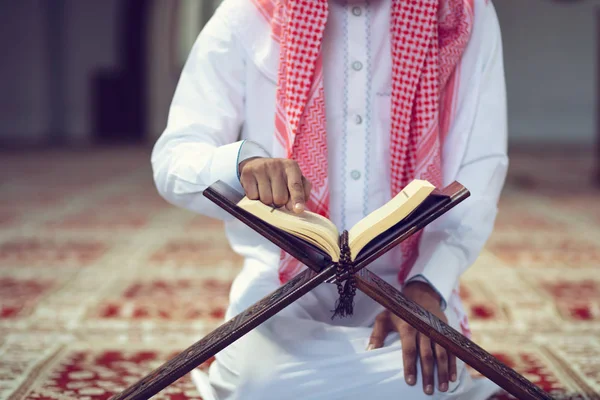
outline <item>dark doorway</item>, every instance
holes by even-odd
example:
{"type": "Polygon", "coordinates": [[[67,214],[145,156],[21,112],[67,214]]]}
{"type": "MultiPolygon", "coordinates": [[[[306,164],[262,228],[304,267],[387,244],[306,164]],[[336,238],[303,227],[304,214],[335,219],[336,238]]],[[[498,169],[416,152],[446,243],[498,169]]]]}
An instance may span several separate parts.
{"type": "Polygon", "coordinates": [[[146,104],[145,82],[146,74],[145,64],[146,60],[146,45],[145,41],[151,0],[122,0],[120,13],[119,30],[117,37],[119,69],[103,70],[97,72],[92,79],[94,142],[102,144],[138,143],[143,141],[146,130],[146,120],[145,116],[146,104]]]}

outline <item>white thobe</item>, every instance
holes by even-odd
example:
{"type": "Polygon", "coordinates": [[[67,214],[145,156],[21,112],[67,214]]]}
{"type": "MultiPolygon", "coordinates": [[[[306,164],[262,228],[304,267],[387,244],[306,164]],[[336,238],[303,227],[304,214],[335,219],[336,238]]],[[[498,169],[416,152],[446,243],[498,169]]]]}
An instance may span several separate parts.
{"type": "MultiPolygon", "coordinates": [[[[152,156],[155,183],[163,198],[178,206],[223,220],[232,249],[246,258],[242,270],[233,283],[226,319],[232,317],[279,286],[278,269],[280,251],[277,247],[215,206],[200,194],[206,187],[220,179],[243,193],[238,176],[238,162],[250,156],[282,156],[274,145],[275,100],[278,54],[267,27],[256,29],[263,22],[249,0],[225,0],[198,38],[185,65],[170,110],[167,128],[156,144],[152,156]]],[[[403,393],[416,397],[424,395],[421,388],[404,384],[400,346],[397,335],[391,335],[383,349],[364,352],[373,322],[382,307],[358,292],[353,318],[330,320],[336,297],[336,286],[324,284],[218,355],[210,373],[210,387],[202,376],[195,376],[206,400],[213,398],[267,398],[362,399],[367,393],[379,399],[396,398],[403,393]]],[[[496,13],[487,0],[476,0],[473,35],[460,62],[456,114],[443,148],[443,184],[457,180],[470,190],[471,197],[425,229],[420,243],[420,255],[408,278],[428,281],[441,295],[450,325],[458,329],[464,316],[456,290],[459,277],[477,258],[492,230],[507,167],[506,102],[501,39],[496,13]]],[[[329,163],[331,219],[342,231],[392,198],[390,191],[390,125],[391,65],[389,28],[390,2],[385,0],[353,1],[332,0],[323,43],[323,57],[329,163]]],[[[396,249],[375,262],[370,268],[396,287],[401,254],[396,249]]],[[[462,367],[459,381],[446,394],[435,392],[444,398],[474,398],[471,381],[462,367]]]]}

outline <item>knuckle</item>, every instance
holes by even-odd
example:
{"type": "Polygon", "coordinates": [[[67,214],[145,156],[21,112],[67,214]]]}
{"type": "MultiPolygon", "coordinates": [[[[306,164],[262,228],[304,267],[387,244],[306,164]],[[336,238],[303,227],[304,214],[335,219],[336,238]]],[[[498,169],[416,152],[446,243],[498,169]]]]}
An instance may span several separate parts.
{"type": "Polygon", "coordinates": [[[433,354],[430,352],[423,352],[425,353],[421,354],[421,359],[422,357],[423,362],[428,363],[432,363],[434,360],[433,354]]]}
{"type": "Polygon", "coordinates": [[[241,182],[242,187],[246,193],[252,193],[256,190],[254,190],[254,185],[252,185],[250,181],[246,180],[240,179],[240,184],[241,182]]]}
{"type": "Polygon", "coordinates": [[[377,315],[375,319],[376,322],[381,323],[387,322],[388,318],[386,314],[382,313],[378,315],[377,315]]]}
{"type": "Polygon", "coordinates": [[[278,206],[282,206],[286,204],[287,203],[287,199],[285,196],[281,195],[275,195],[273,199],[274,204],[278,206]]]}
{"type": "Polygon", "coordinates": [[[405,347],[404,350],[404,357],[411,359],[415,359],[417,355],[416,348],[412,347],[405,347]]]}
{"type": "Polygon", "coordinates": [[[260,198],[262,202],[268,204],[272,204],[273,202],[273,198],[271,194],[261,194],[260,198]]]}
{"type": "Polygon", "coordinates": [[[269,162],[264,165],[264,171],[270,174],[278,172],[280,169],[279,163],[275,162],[269,162]]]}
{"type": "Polygon", "coordinates": [[[241,170],[240,179],[242,181],[248,181],[251,177],[253,173],[252,168],[254,167],[250,166],[246,166],[241,170]]]}
{"type": "Polygon", "coordinates": [[[417,330],[403,320],[398,318],[396,319],[398,322],[398,323],[406,332],[411,334],[415,336],[415,337],[419,336],[419,334],[417,330]]]}
{"type": "Polygon", "coordinates": [[[252,167],[249,172],[254,175],[260,175],[265,173],[266,171],[266,162],[261,162],[263,163],[258,163],[252,166],[252,167]]]}
{"type": "Polygon", "coordinates": [[[374,343],[379,343],[383,341],[383,339],[381,335],[377,334],[372,334],[370,337],[371,341],[374,343]]]}
{"type": "Polygon", "coordinates": [[[416,336],[416,332],[411,329],[410,326],[408,326],[403,323],[399,323],[397,328],[402,338],[415,338],[416,336]]]}
{"type": "Polygon", "coordinates": [[[288,160],[287,164],[286,162],[286,167],[287,169],[291,169],[297,172],[300,172],[300,167],[298,163],[294,160],[288,160]]]}

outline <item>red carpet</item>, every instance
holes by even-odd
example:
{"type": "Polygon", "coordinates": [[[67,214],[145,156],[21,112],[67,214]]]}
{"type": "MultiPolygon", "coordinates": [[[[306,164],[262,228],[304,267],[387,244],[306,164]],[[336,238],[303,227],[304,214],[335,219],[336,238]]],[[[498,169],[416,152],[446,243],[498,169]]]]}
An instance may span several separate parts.
{"type": "MultiPolygon", "coordinates": [[[[227,301],[228,287],[242,261],[230,252],[219,222],[187,213],[162,202],[153,188],[147,150],[78,152],[45,152],[5,154],[0,155],[0,399],[39,400],[62,399],[105,400],[220,324],[227,301]]],[[[556,397],[576,399],[600,399],[600,331],[600,195],[590,189],[591,159],[584,157],[520,156],[513,156],[510,178],[501,203],[498,224],[485,252],[463,278],[465,298],[471,312],[471,325],[477,342],[556,397]]],[[[189,379],[184,378],[155,398],[173,400],[199,399],[189,379]]]]}

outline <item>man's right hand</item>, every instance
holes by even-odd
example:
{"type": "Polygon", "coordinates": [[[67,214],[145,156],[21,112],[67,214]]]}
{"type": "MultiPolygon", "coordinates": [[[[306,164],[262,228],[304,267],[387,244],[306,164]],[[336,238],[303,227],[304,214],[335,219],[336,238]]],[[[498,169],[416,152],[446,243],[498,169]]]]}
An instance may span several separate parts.
{"type": "Polygon", "coordinates": [[[311,184],[303,175],[296,161],[287,159],[267,158],[250,158],[239,163],[240,177],[240,181],[249,199],[258,200],[267,205],[284,206],[289,210],[298,213],[303,212],[311,190],[311,184]]]}

